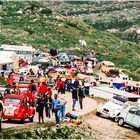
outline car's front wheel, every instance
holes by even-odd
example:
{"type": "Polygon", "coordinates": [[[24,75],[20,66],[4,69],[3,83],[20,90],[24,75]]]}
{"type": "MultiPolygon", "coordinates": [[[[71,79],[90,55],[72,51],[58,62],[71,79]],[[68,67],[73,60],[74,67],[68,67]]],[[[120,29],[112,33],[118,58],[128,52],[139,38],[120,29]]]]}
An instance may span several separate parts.
{"type": "Polygon", "coordinates": [[[119,126],[123,126],[124,124],[124,119],[123,118],[119,118],[118,123],[119,126]]]}
{"type": "Polygon", "coordinates": [[[116,115],[115,120],[115,122],[118,122],[118,118],[119,119],[116,115]]]}
{"type": "Polygon", "coordinates": [[[22,125],[25,121],[25,119],[21,119],[21,120],[22,125]]]}
{"type": "Polygon", "coordinates": [[[34,114],[30,119],[29,117],[29,121],[32,122],[34,121],[34,114]]]}

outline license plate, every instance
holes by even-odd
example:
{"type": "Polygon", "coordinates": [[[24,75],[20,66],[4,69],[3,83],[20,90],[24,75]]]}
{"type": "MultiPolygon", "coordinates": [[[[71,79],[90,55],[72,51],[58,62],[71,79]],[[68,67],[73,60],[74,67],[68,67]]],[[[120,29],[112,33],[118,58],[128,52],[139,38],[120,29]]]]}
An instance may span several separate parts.
{"type": "Polygon", "coordinates": [[[7,109],[4,115],[9,116],[14,116],[14,112],[13,109],[7,109]]]}
{"type": "Polygon", "coordinates": [[[107,112],[105,111],[102,112],[107,114],[107,112]]]}

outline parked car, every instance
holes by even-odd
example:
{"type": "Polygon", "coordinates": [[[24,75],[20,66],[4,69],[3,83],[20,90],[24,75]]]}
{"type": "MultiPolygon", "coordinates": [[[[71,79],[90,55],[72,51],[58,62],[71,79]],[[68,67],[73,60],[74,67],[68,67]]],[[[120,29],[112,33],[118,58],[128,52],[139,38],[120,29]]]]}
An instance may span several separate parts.
{"type": "Polygon", "coordinates": [[[115,96],[110,100],[108,102],[99,104],[97,107],[96,115],[98,116],[103,115],[110,118],[115,119],[115,118],[120,112],[124,105],[127,104],[128,100],[129,102],[128,98],[121,96],[117,95],[115,96]]]}
{"type": "MultiPolygon", "coordinates": [[[[35,104],[35,95],[30,92],[29,89],[29,84],[19,84],[18,86],[20,93],[19,91],[20,95],[26,96],[27,98],[27,100],[30,106],[34,106],[35,104]]],[[[37,90],[38,92],[38,87],[37,90]]]]}
{"type": "Polygon", "coordinates": [[[128,105],[130,106],[126,106],[115,119],[118,123],[119,126],[123,126],[124,124],[128,124],[140,131],[140,107],[132,105],[128,105]]]}
{"type": "Polygon", "coordinates": [[[22,123],[24,123],[24,120],[28,118],[32,123],[34,118],[35,113],[35,109],[33,107],[29,106],[28,102],[27,101],[27,96],[19,95],[12,94],[8,94],[6,95],[5,95],[3,100],[4,106],[4,113],[2,118],[4,119],[13,120],[21,120],[22,123]]]}

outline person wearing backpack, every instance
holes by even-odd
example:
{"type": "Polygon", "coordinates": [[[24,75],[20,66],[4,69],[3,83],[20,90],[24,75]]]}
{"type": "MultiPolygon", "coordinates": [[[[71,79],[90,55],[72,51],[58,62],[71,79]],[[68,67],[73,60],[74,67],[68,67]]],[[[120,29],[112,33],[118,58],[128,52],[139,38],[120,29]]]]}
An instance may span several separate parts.
{"type": "Polygon", "coordinates": [[[29,89],[32,94],[35,94],[37,90],[37,88],[34,82],[34,80],[31,80],[31,85],[30,83],[29,89]]]}

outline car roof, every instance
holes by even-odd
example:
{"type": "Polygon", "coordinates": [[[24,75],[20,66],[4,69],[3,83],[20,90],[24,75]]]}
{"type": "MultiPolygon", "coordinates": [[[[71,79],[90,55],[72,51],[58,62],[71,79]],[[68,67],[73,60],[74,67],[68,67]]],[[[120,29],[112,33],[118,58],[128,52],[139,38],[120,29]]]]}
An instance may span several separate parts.
{"type": "Polygon", "coordinates": [[[113,98],[121,101],[121,102],[125,102],[130,101],[128,99],[124,97],[119,95],[115,95],[114,97],[113,95],[113,98]]]}

